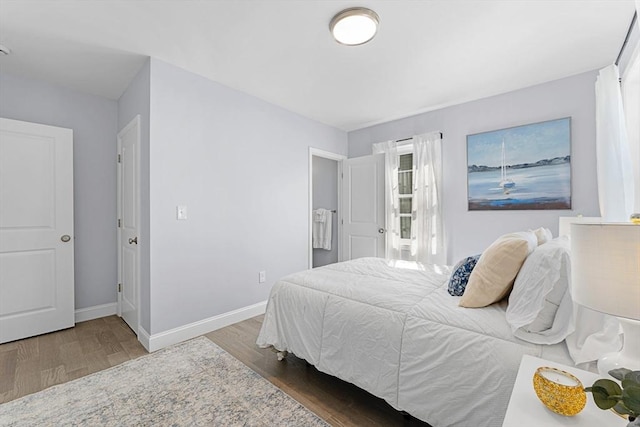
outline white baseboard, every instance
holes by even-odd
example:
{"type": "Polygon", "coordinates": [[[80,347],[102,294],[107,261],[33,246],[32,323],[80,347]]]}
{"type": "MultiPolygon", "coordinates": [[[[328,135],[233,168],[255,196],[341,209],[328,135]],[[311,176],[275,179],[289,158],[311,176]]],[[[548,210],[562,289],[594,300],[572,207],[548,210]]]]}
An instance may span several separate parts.
{"type": "Polygon", "coordinates": [[[147,351],[149,351],[150,345],[150,335],[140,324],[138,327],[138,340],[143,346],[147,351]]]}
{"type": "Polygon", "coordinates": [[[75,310],[75,321],[76,323],[95,319],[117,314],[117,303],[107,303],[109,304],[104,304],[75,310]]]}
{"type": "Polygon", "coordinates": [[[149,352],[153,352],[170,345],[178,343],[204,334],[265,313],[266,310],[267,300],[259,303],[228,312],[196,322],[155,334],[149,335],[143,328],[139,327],[138,339],[149,352]]]}

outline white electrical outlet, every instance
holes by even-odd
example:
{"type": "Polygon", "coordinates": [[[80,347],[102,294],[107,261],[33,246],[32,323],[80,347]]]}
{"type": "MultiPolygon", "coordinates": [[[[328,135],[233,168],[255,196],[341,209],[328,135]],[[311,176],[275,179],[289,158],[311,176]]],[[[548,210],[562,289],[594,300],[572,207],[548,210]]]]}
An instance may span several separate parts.
{"type": "Polygon", "coordinates": [[[187,207],[185,206],[177,206],[176,208],[176,212],[177,220],[186,220],[187,218],[187,207]]]}
{"type": "Polygon", "coordinates": [[[264,283],[266,280],[266,271],[260,271],[259,274],[259,283],[264,283]]]}

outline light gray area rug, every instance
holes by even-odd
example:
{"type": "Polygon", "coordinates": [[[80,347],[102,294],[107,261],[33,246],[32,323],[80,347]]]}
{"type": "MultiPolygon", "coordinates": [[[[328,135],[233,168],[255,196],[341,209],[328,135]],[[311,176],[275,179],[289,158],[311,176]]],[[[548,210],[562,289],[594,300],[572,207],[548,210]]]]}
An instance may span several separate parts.
{"type": "Polygon", "coordinates": [[[58,385],[34,394],[0,405],[0,425],[5,426],[304,426],[329,426],[325,422],[282,391],[206,338],[200,337],[70,382],[58,385]]]}

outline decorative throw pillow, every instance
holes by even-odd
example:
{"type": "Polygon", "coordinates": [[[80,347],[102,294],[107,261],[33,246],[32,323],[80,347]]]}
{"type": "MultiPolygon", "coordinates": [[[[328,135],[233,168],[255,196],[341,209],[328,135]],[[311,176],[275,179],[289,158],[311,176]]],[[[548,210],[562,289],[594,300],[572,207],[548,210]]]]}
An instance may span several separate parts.
{"type": "Polygon", "coordinates": [[[569,288],[571,275],[570,254],[570,243],[567,237],[563,236],[552,240],[538,247],[525,261],[515,281],[506,313],[506,319],[513,331],[515,336],[526,341],[538,344],[552,344],[562,341],[572,330],[571,320],[572,306],[569,288]]]}
{"type": "Polygon", "coordinates": [[[449,280],[448,289],[449,294],[453,296],[462,296],[468,283],[469,277],[479,258],[480,258],[480,254],[467,257],[461,260],[455,265],[449,280]]]}
{"type": "Polygon", "coordinates": [[[517,274],[526,258],[537,246],[537,239],[533,231],[512,233],[501,236],[483,252],[471,274],[465,291],[458,305],[463,307],[476,308],[488,306],[503,299],[510,291],[517,274]]]}
{"type": "Polygon", "coordinates": [[[541,245],[553,239],[553,237],[551,231],[547,228],[541,227],[533,231],[536,236],[538,245],[541,245]]]}

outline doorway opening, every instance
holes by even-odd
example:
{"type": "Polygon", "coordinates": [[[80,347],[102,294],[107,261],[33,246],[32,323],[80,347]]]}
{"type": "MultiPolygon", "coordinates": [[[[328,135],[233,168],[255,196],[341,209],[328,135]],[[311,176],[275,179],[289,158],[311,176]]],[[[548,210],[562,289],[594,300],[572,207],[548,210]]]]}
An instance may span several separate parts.
{"type": "Polygon", "coordinates": [[[319,267],[341,261],[341,217],[341,192],[342,162],[346,157],[341,155],[313,148],[309,149],[309,268],[319,267]]]}

